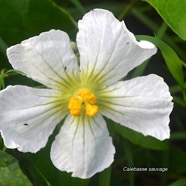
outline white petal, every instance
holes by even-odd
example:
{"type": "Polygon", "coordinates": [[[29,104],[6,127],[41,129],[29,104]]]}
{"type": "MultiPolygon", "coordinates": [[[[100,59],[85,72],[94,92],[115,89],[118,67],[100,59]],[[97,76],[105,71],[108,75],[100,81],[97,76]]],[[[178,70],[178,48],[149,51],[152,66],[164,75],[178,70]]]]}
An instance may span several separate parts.
{"type": "Polygon", "coordinates": [[[67,110],[68,109],[63,108],[60,100],[56,98],[56,92],[48,89],[37,89],[31,88],[24,86],[9,86],[4,90],[0,92],[0,130],[6,147],[11,148],[16,148],[20,151],[25,152],[35,152],[46,145],[49,136],[53,131],[55,127],[61,120],[64,116],[67,110]]]}
{"type": "Polygon", "coordinates": [[[14,69],[21,71],[31,78],[51,88],[57,89],[63,87],[69,88],[69,81],[74,81],[70,78],[76,77],[78,72],[78,68],[77,60],[71,48],[69,39],[68,35],[64,32],[57,30],[50,30],[52,31],[42,33],[38,36],[36,36],[24,41],[20,44],[10,47],[7,51],[8,58],[14,69]]]}
{"type": "Polygon", "coordinates": [[[173,107],[172,98],[169,92],[168,87],[165,83],[162,78],[156,75],[148,75],[150,76],[135,78],[135,79],[123,82],[119,82],[109,87],[101,93],[100,93],[103,98],[102,100],[99,100],[100,108],[101,113],[116,122],[136,131],[140,132],[145,135],[150,135],[160,140],[163,140],[170,137],[169,120],[169,116],[171,112],[173,107]]]}
{"type": "Polygon", "coordinates": [[[80,54],[80,67],[83,78],[89,76],[93,76],[95,83],[101,81],[106,81],[107,85],[115,82],[123,77],[131,70],[156,53],[157,49],[153,44],[146,41],[137,42],[133,34],[129,32],[124,23],[125,22],[120,22],[115,18],[111,12],[104,10],[96,9],[84,15],[82,20],[78,22],[79,30],[77,37],[77,43],[80,54]]]}
{"type": "Polygon", "coordinates": [[[81,117],[74,117],[70,115],[66,118],[64,125],[62,127],[60,132],[52,145],[51,152],[51,158],[53,163],[58,169],[62,171],[73,172],[72,176],[74,177],[87,178],[91,177],[96,173],[101,171],[108,167],[113,161],[113,156],[115,152],[115,148],[112,144],[112,140],[108,132],[106,124],[104,120],[98,113],[96,116],[92,117],[83,116],[81,117]]]}

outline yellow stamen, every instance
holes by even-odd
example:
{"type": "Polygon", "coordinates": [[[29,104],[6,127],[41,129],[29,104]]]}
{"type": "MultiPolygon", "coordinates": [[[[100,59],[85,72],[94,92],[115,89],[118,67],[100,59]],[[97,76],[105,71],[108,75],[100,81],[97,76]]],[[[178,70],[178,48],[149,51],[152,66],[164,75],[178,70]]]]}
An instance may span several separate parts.
{"type": "Polygon", "coordinates": [[[99,109],[97,105],[96,104],[96,98],[95,94],[91,93],[90,90],[86,89],[81,89],[72,97],[71,97],[68,105],[68,109],[69,109],[71,114],[75,116],[80,116],[82,112],[82,106],[85,110],[87,115],[89,116],[93,116],[97,113],[99,109]]]}
{"type": "Polygon", "coordinates": [[[88,103],[87,103],[85,108],[86,110],[86,114],[89,116],[94,116],[98,111],[98,106],[96,105],[92,105],[88,103]]]}
{"type": "Polygon", "coordinates": [[[69,102],[68,107],[70,111],[71,114],[76,116],[80,116],[81,115],[82,105],[82,101],[78,98],[76,97],[72,97],[69,102]]]}

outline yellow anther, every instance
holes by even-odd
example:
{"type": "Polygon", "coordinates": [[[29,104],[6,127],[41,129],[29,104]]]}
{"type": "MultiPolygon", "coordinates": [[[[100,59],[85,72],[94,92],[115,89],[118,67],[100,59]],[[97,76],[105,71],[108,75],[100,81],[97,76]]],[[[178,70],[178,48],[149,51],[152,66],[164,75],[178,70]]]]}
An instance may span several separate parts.
{"type": "Polygon", "coordinates": [[[75,116],[80,116],[81,115],[82,105],[82,101],[78,98],[73,96],[70,100],[68,105],[68,109],[69,109],[71,114],[75,116]]]}
{"type": "Polygon", "coordinates": [[[92,104],[95,104],[96,102],[96,96],[92,93],[89,95],[87,95],[87,101],[92,104]]]}
{"type": "Polygon", "coordinates": [[[87,103],[85,108],[86,112],[87,115],[90,116],[94,116],[98,111],[98,106],[96,105],[92,105],[88,103],[87,103]]]}
{"type": "Polygon", "coordinates": [[[96,98],[95,94],[91,93],[90,90],[86,89],[82,89],[77,92],[76,93],[73,97],[71,97],[68,105],[68,109],[69,109],[71,114],[75,116],[80,116],[83,108],[85,109],[87,115],[89,116],[93,116],[97,113],[99,109],[97,105],[96,104],[96,98]]]}
{"type": "Polygon", "coordinates": [[[87,89],[81,89],[83,90],[79,90],[77,93],[77,96],[80,96],[84,101],[90,93],[91,92],[87,89]]]}

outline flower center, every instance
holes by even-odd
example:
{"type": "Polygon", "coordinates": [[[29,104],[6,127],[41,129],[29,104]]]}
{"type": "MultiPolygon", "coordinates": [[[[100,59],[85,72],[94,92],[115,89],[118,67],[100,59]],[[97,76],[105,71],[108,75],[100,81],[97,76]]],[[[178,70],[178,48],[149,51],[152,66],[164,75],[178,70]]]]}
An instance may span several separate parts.
{"type": "Polygon", "coordinates": [[[69,109],[71,114],[75,116],[80,116],[82,112],[83,109],[85,109],[86,113],[86,115],[90,116],[94,116],[98,111],[99,110],[97,105],[96,104],[96,98],[95,94],[91,93],[90,90],[86,89],[82,89],[78,90],[73,97],[71,97],[68,105],[68,109],[69,109]]]}

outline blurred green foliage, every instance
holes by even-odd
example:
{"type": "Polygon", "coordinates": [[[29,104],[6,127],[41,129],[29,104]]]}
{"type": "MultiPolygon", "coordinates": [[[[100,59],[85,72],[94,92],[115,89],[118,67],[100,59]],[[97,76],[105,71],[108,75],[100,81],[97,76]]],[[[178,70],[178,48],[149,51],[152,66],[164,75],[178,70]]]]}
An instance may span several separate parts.
{"type": "Polygon", "coordinates": [[[186,147],[185,143],[186,137],[186,107],[184,93],[185,95],[185,65],[186,57],[185,52],[186,48],[185,37],[185,15],[183,15],[186,9],[184,1],[181,4],[179,0],[167,1],[146,0],[152,5],[140,0],[105,0],[101,1],[95,0],[19,0],[0,0],[0,89],[4,89],[9,84],[25,84],[31,86],[37,85],[33,81],[23,77],[11,68],[6,57],[6,48],[32,36],[37,35],[44,31],[52,29],[59,29],[68,33],[73,41],[75,41],[77,30],[77,22],[85,13],[94,8],[103,8],[112,11],[120,20],[124,19],[128,28],[137,35],[145,35],[158,36],[157,41],[154,36],[155,44],[158,40],[163,42],[163,50],[160,46],[160,52],[149,61],[146,62],[131,72],[127,78],[154,73],[162,76],[169,85],[171,93],[174,98],[175,105],[173,113],[171,115],[171,136],[170,140],[163,141],[159,141],[151,137],[146,137],[129,129],[120,126],[109,121],[108,126],[113,137],[114,144],[116,148],[115,160],[111,168],[99,174],[96,174],[92,179],[83,180],[76,178],[72,178],[70,173],[58,171],[52,164],[49,156],[51,143],[59,129],[58,127],[50,138],[47,146],[36,154],[26,153],[21,153],[16,150],[5,150],[2,139],[0,138],[0,155],[0,185],[8,186],[13,184],[17,186],[28,185],[43,186],[101,186],[114,185],[121,186],[125,185],[130,186],[147,186],[152,185],[167,186],[178,186],[186,185],[186,147]],[[165,172],[124,172],[122,167],[164,167],[169,169],[165,172]],[[163,3],[166,3],[167,10],[165,13],[163,3]],[[157,14],[153,7],[155,7],[162,17],[157,14]],[[161,51],[167,49],[165,56],[161,51]],[[168,26],[168,25],[174,30],[172,31],[168,26]],[[176,32],[181,38],[177,37],[176,32]],[[168,68],[165,64],[168,63],[168,68]]]}
{"type": "Polygon", "coordinates": [[[8,0],[10,1],[4,0],[0,0],[0,25],[1,23],[0,32],[1,38],[6,44],[11,45],[21,42],[23,39],[28,38],[32,36],[37,35],[42,32],[51,29],[61,29],[67,32],[72,35],[74,30],[76,29],[76,23],[70,15],[70,14],[60,7],[56,6],[52,1],[48,0],[8,0]]]}

